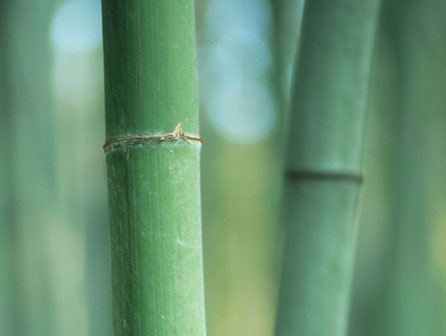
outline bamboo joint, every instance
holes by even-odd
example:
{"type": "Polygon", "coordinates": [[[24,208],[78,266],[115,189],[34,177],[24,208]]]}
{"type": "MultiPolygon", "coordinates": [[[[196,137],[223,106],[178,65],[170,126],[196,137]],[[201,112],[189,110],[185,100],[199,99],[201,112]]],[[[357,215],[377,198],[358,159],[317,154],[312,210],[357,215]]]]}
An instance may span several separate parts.
{"type": "Polygon", "coordinates": [[[177,141],[182,140],[188,144],[192,144],[192,142],[197,142],[204,145],[204,141],[200,137],[184,133],[182,127],[182,123],[179,123],[172,132],[161,134],[132,135],[108,139],[104,145],[103,148],[106,153],[117,147],[123,146],[128,147],[140,144],[149,143],[160,143],[167,140],[170,141],[177,141]]]}
{"type": "Polygon", "coordinates": [[[363,176],[360,174],[348,172],[324,171],[289,170],[284,173],[286,177],[291,180],[326,180],[349,181],[355,183],[361,184],[363,181],[363,176]]]}

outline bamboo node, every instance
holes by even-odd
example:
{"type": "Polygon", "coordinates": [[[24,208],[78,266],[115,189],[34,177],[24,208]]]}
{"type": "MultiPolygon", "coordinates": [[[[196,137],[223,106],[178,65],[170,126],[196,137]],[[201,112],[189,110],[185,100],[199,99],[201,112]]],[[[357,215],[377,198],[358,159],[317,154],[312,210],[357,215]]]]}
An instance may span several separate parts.
{"type": "Polygon", "coordinates": [[[106,153],[117,147],[124,146],[128,147],[139,144],[148,143],[161,142],[166,141],[178,141],[182,140],[188,144],[192,144],[193,142],[197,142],[204,145],[204,141],[199,137],[187,134],[183,131],[182,127],[182,123],[179,123],[172,132],[164,134],[140,135],[136,135],[126,136],[109,139],[106,142],[103,146],[103,149],[106,153]]]}
{"type": "Polygon", "coordinates": [[[324,171],[297,170],[289,170],[285,172],[286,177],[292,180],[328,180],[349,181],[355,183],[361,184],[363,181],[363,176],[360,174],[349,172],[324,171]]]}

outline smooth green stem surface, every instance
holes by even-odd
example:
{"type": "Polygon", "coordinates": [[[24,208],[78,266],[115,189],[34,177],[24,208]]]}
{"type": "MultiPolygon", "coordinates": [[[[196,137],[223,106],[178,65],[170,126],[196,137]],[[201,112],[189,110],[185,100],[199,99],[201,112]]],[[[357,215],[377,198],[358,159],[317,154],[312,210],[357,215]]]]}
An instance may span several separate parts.
{"type": "MultiPolygon", "coordinates": [[[[168,137],[163,141],[146,141],[113,147],[106,152],[107,160],[111,237],[112,263],[113,321],[114,335],[192,336],[205,335],[205,323],[203,286],[199,168],[200,146],[198,141],[187,142],[180,138],[168,137]]],[[[151,137],[171,133],[180,122],[187,134],[198,135],[198,104],[193,1],[137,0],[125,1],[103,0],[106,113],[107,140],[136,135],[151,137]]]]}
{"type": "Polygon", "coordinates": [[[289,132],[283,217],[286,223],[285,249],[276,330],[276,335],[285,336],[295,335],[304,336],[341,336],[346,334],[354,250],[356,213],[361,176],[360,167],[364,121],[370,77],[379,1],[334,0],[317,0],[306,2],[295,74],[291,106],[292,112],[289,132]]]}

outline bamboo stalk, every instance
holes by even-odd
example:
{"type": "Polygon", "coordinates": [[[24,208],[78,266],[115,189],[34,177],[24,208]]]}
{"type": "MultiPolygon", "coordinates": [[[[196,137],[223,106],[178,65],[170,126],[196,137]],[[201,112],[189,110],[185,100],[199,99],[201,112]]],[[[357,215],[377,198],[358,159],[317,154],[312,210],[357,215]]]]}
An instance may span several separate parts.
{"type": "Polygon", "coordinates": [[[444,22],[445,7],[443,1],[431,0],[421,3],[417,1],[405,1],[403,7],[401,1],[386,1],[383,30],[389,39],[389,45],[394,57],[393,62],[395,84],[393,88],[393,98],[390,105],[393,113],[393,125],[399,125],[393,132],[394,140],[390,145],[389,172],[392,177],[392,222],[390,236],[391,248],[384,262],[387,271],[384,283],[385,318],[379,321],[383,326],[381,334],[394,336],[437,335],[444,334],[444,314],[446,307],[444,287],[444,274],[438,269],[444,269],[443,252],[438,255],[438,246],[444,246],[444,221],[435,217],[438,204],[443,204],[439,198],[441,193],[445,191],[444,167],[441,161],[444,156],[444,144],[439,141],[440,137],[446,130],[444,107],[444,90],[446,82],[446,73],[442,66],[446,53],[443,43],[446,30],[444,22]]]}
{"type": "MultiPolygon", "coordinates": [[[[395,87],[399,61],[393,52],[393,42],[389,41],[388,34],[383,33],[383,24],[386,20],[386,9],[382,7],[376,47],[373,79],[371,83],[367,117],[365,146],[363,168],[367,173],[367,182],[361,196],[361,212],[359,220],[360,227],[357,242],[359,247],[355,259],[354,281],[352,296],[349,335],[373,336],[377,335],[384,336],[383,323],[388,314],[387,304],[383,303],[388,295],[384,283],[395,266],[393,261],[388,263],[391,246],[391,232],[392,224],[391,215],[393,206],[392,201],[395,177],[389,174],[389,165],[393,157],[391,146],[394,142],[395,131],[394,126],[398,124],[395,115],[395,87]]],[[[395,17],[389,14],[389,18],[394,22],[395,17]]]]}
{"type": "Polygon", "coordinates": [[[343,0],[329,1],[319,0],[306,2],[295,76],[287,158],[283,216],[287,227],[283,268],[276,331],[276,335],[328,335],[339,336],[346,334],[354,249],[356,216],[361,178],[360,163],[364,122],[378,8],[378,1],[361,1],[343,0]]]}
{"type": "Polygon", "coordinates": [[[444,141],[446,126],[444,108],[444,90],[446,82],[446,70],[440,65],[445,61],[446,49],[441,41],[446,33],[444,2],[440,0],[410,1],[387,0],[383,2],[375,81],[372,95],[375,96],[371,111],[378,123],[369,129],[369,156],[366,164],[368,187],[364,200],[369,199],[361,224],[360,240],[362,252],[356,263],[359,267],[355,272],[359,277],[352,309],[352,322],[351,335],[373,336],[420,335],[443,335],[445,328],[444,316],[446,307],[444,285],[444,259],[443,254],[445,221],[441,219],[444,201],[440,194],[446,190],[445,168],[444,141]],[[370,177],[371,172],[374,176],[374,181],[370,177]]]}
{"type": "Polygon", "coordinates": [[[19,330],[17,326],[17,301],[16,274],[13,267],[14,259],[14,246],[13,241],[15,237],[14,227],[12,223],[13,216],[12,211],[12,191],[13,167],[11,163],[11,125],[12,127],[11,114],[10,87],[11,75],[9,69],[11,65],[11,61],[9,55],[9,40],[8,36],[9,24],[8,16],[10,5],[10,1],[3,1],[0,5],[0,128],[0,163],[0,185],[2,186],[0,190],[0,268],[2,275],[0,278],[0,335],[7,335],[16,334],[19,330]]]}
{"type": "Polygon", "coordinates": [[[15,335],[58,335],[55,303],[56,292],[53,286],[55,279],[52,274],[50,257],[53,255],[48,243],[59,239],[48,233],[55,220],[56,183],[54,165],[53,116],[53,107],[51,101],[49,78],[51,61],[48,37],[50,19],[53,12],[53,4],[47,0],[39,3],[24,1],[11,1],[4,15],[8,16],[7,24],[8,44],[6,51],[10,60],[8,67],[10,79],[8,83],[9,114],[11,119],[9,158],[11,173],[11,193],[10,208],[13,231],[9,239],[13,240],[13,264],[16,290],[14,294],[16,303],[16,318],[15,335]]]}
{"type": "Polygon", "coordinates": [[[145,0],[123,1],[103,0],[104,51],[105,55],[106,130],[107,134],[106,150],[109,197],[112,261],[113,325],[115,335],[205,335],[202,259],[199,169],[200,145],[198,134],[198,105],[194,24],[194,4],[192,0],[176,2],[157,0],[145,0]]]}

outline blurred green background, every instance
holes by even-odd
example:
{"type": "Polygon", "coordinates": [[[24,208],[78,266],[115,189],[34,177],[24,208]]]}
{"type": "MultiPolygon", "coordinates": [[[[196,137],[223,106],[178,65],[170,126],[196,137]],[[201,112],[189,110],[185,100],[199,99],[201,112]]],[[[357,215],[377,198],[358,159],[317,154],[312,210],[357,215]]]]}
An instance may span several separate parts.
{"type": "MultiPolygon", "coordinates": [[[[111,335],[111,292],[105,163],[102,147],[105,137],[101,19],[100,0],[2,0],[0,9],[0,335],[77,335],[111,335]]],[[[283,234],[280,222],[283,150],[287,124],[287,101],[303,9],[303,0],[196,0],[196,9],[201,112],[201,135],[205,142],[202,152],[202,181],[205,287],[208,336],[264,336],[273,335],[283,234]]],[[[364,162],[365,181],[361,199],[355,274],[351,308],[350,335],[446,335],[446,4],[443,0],[409,1],[383,0],[369,104],[364,162]]]]}

